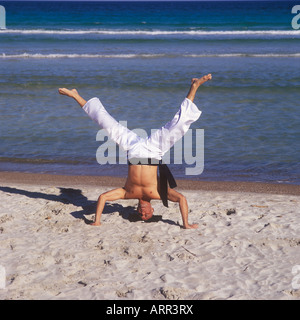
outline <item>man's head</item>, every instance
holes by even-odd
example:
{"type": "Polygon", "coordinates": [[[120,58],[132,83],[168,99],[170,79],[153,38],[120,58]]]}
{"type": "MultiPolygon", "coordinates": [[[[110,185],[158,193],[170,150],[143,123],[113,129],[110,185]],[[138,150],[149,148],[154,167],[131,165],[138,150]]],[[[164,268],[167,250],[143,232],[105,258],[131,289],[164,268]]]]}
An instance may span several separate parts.
{"type": "Polygon", "coordinates": [[[149,201],[140,200],[138,206],[137,211],[138,209],[138,213],[142,220],[149,220],[153,215],[154,210],[151,205],[149,201]]]}

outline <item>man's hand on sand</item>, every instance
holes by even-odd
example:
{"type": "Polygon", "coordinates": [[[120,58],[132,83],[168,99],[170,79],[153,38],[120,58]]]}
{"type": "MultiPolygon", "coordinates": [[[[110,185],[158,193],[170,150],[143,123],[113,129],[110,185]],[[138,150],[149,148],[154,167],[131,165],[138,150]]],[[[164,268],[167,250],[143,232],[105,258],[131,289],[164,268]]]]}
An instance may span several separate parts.
{"type": "Polygon", "coordinates": [[[183,227],[185,229],[197,229],[198,228],[198,224],[192,224],[190,225],[189,223],[188,225],[183,227]]]}
{"type": "Polygon", "coordinates": [[[94,226],[101,226],[101,223],[99,222],[92,222],[94,223],[90,223],[89,225],[94,226]]]}

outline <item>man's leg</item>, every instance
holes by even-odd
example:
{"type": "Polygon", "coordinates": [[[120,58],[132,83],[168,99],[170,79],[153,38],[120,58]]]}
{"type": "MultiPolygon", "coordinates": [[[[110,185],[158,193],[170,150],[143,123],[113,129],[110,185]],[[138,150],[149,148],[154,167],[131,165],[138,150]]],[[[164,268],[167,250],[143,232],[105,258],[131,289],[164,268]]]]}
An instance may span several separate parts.
{"type": "Polygon", "coordinates": [[[193,102],[195,97],[195,95],[200,85],[201,85],[207,81],[212,79],[212,75],[211,74],[207,74],[209,75],[206,75],[201,78],[194,78],[192,79],[192,83],[190,89],[188,93],[187,98],[193,102]]]}
{"type": "Polygon", "coordinates": [[[78,93],[76,89],[68,90],[70,89],[63,88],[59,88],[59,93],[63,95],[65,95],[75,99],[76,102],[82,107],[86,104],[86,100],[83,99],[78,93]]]}
{"type": "MultiPolygon", "coordinates": [[[[157,156],[161,157],[179,140],[183,137],[188,130],[191,124],[200,118],[201,112],[193,102],[196,93],[200,85],[204,83],[212,78],[211,73],[201,78],[193,78],[191,86],[186,98],[182,103],[180,109],[175,115],[173,119],[160,129],[153,133],[146,142],[147,148],[157,154],[157,156]]],[[[152,157],[156,157],[153,154],[152,157]]]]}
{"type": "Polygon", "coordinates": [[[80,96],[76,89],[71,90],[64,88],[60,88],[59,91],[60,94],[68,96],[74,99],[84,110],[88,114],[92,120],[99,124],[100,127],[106,130],[111,140],[118,144],[123,150],[127,151],[141,139],[136,134],[127,128],[123,126],[112,117],[106,110],[98,98],[93,98],[87,101],[80,96]]]}

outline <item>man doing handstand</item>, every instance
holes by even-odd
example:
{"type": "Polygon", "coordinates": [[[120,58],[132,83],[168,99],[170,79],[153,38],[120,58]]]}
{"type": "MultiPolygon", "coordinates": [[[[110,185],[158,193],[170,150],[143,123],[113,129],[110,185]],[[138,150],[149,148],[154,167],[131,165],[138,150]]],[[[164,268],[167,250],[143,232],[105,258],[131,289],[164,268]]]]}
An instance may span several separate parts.
{"type": "Polygon", "coordinates": [[[153,199],[162,200],[165,206],[168,206],[167,200],[179,203],[180,210],[183,222],[183,227],[187,229],[194,229],[199,226],[196,224],[189,224],[188,219],[188,206],[186,198],[181,194],[173,189],[176,185],[175,180],[166,166],[161,161],[163,156],[188,130],[191,124],[197,120],[200,116],[201,112],[193,102],[198,88],[202,84],[212,78],[211,73],[201,78],[193,78],[191,82],[191,86],[187,96],[182,103],[179,110],[171,121],[145,139],[140,137],[132,131],[118,123],[106,110],[98,98],[93,98],[88,101],[84,100],[78,93],[76,89],[71,90],[64,88],[59,88],[59,93],[74,98],[89,116],[103,128],[107,131],[110,138],[128,152],[128,176],[124,187],[111,190],[100,195],[98,199],[95,220],[92,225],[97,226],[101,225],[100,220],[106,201],[114,201],[120,199],[139,199],[138,212],[143,221],[151,218],[154,210],[149,202],[153,199]],[[160,180],[157,179],[158,169],[159,167],[160,180]],[[166,185],[169,180],[170,188],[166,185]]]}

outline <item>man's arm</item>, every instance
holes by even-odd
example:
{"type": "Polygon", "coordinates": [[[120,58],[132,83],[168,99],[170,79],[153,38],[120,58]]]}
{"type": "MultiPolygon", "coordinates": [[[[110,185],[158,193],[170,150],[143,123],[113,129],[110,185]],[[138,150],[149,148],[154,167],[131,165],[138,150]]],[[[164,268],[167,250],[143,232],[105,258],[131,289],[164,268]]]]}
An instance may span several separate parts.
{"type": "Polygon", "coordinates": [[[180,211],[182,216],[183,223],[183,227],[186,229],[194,229],[198,228],[198,224],[189,224],[188,221],[188,206],[186,198],[181,194],[173,189],[169,188],[168,191],[168,200],[172,201],[173,202],[178,202],[180,207],[180,211]]]}
{"type": "Polygon", "coordinates": [[[99,196],[97,204],[96,215],[94,223],[93,223],[90,225],[96,226],[100,226],[101,224],[100,220],[106,201],[112,201],[120,199],[124,199],[125,197],[126,192],[125,189],[121,188],[118,188],[104,193],[99,196]]]}

